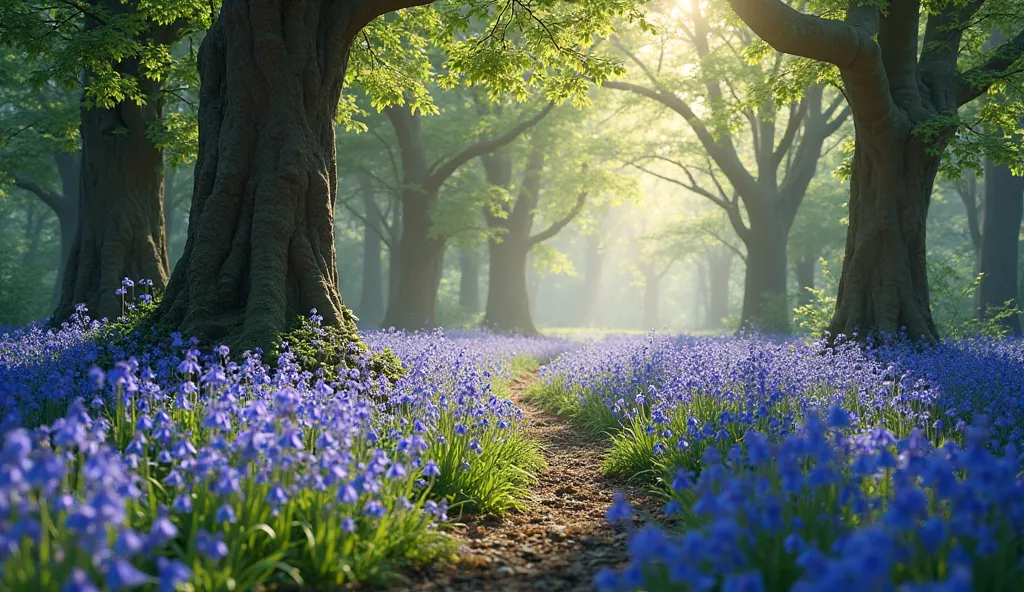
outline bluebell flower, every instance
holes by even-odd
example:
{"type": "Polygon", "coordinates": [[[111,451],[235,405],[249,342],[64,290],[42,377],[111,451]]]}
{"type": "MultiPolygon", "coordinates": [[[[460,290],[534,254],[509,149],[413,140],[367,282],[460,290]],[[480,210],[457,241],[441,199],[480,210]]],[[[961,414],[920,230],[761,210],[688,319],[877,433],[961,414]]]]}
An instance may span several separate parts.
{"type": "Polygon", "coordinates": [[[182,562],[174,560],[169,560],[163,557],[157,558],[158,578],[158,588],[159,592],[174,592],[178,586],[187,583],[192,575],[191,569],[182,562]]]}
{"type": "Polygon", "coordinates": [[[118,592],[131,589],[136,588],[153,581],[152,577],[138,569],[126,560],[119,557],[115,557],[109,562],[104,570],[104,581],[108,589],[112,592],[118,592]]]}
{"type": "Polygon", "coordinates": [[[60,592],[99,592],[99,589],[90,581],[88,576],[85,571],[75,566],[72,570],[66,582],[61,587],[60,592]]]}
{"type": "Polygon", "coordinates": [[[218,523],[225,523],[233,524],[238,520],[234,508],[228,504],[222,504],[218,509],[215,515],[215,521],[218,523]]]}

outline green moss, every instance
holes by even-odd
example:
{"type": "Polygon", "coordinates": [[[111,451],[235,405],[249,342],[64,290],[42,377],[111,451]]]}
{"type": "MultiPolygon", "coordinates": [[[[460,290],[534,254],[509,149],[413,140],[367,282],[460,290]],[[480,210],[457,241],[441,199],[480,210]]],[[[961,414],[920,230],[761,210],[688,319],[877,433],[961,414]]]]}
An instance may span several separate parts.
{"type": "MultiPolygon", "coordinates": [[[[298,317],[295,328],[280,336],[276,341],[271,351],[276,353],[264,357],[268,363],[275,364],[282,346],[286,344],[288,349],[294,356],[301,369],[313,372],[321,371],[325,379],[336,379],[340,370],[347,370],[354,366],[354,358],[366,353],[367,348],[353,322],[345,322],[342,327],[330,326],[321,326],[303,317],[298,317]]],[[[400,360],[388,349],[378,352],[372,352],[370,370],[377,376],[383,376],[393,382],[403,376],[405,371],[400,360]]]]}

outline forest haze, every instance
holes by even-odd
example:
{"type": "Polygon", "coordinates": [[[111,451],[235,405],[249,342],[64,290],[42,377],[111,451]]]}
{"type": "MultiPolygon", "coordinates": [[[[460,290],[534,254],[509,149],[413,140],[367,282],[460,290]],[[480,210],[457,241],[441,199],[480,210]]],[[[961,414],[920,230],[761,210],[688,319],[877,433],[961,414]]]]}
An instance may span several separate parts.
{"type": "Polygon", "coordinates": [[[618,1],[570,8],[553,1],[509,2],[503,10],[487,2],[301,3],[264,23],[257,4],[90,2],[55,8],[15,1],[3,9],[0,134],[0,326],[68,316],[82,302],[99,317],[120,315],[122,278],[151,279],[164,297],[156,319],[185,332],[250,345],[265,344],[314,307],[332,323],[349,324],[353,310],[361,328],[483,327],[530,334],[547,329],[812,332],[900,332],[928,338],[980,330],[1019,333],[1021,178],[1019,69],[1020,25],[999,5],[907,6],[863,21],[857,8],[838,21],[800,14],[777,2],[618,1]],[[317,49],[280,36],[291,25],[319,30],[325,38],[317,49]],[[830,46],[866,44],[880,53],[866,65],[830,46]],[[890,147],[866,148],[874,121],[886,113],[900,123],[878,123],[890,147]],[[233,52],[234,39],[265,39],[249,58],[233,52]],[[885,168],[916,151],[907,171],[885,168]],[[791,20],[811,27],[790,39],[791,20]],[[742,22],[771,14],[749,30],[742,22]]]}

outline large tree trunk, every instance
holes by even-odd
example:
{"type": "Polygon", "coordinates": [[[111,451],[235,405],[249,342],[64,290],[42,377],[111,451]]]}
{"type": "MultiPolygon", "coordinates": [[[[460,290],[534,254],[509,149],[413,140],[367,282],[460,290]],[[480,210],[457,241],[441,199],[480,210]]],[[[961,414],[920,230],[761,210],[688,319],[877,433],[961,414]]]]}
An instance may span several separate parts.
{"type": "Polygon", "coordinates": [[[597,232],[586,236],[584,259],[584,279],[582,289],[582,302],[580,308],[580,316],[579,325],[585,327],[595,327],[599,325],[599,312],[600,294],[604,263],[604,254],[601,248],[601,236],[597,232]]]}
{"type": "Polygon", "coordinates": [[[797,297],[798,305],[803,306],[810,304],[813,298],[812,290],[815,288],[815,278],[817,257],[806,255],[796,261],[794,266],[798,292],[797,297]]]}
{"type": "Polygon", "coordinates": [[[373,214],[375,207],[373,195],[369,192],[364,192],[363,198],[365,206],[366,222],[364,226],[362,280],[360,301],[357,315],[362,319],[364,328],[377,326],[383,317],[385,304],[383,286],[382,254],[381,221],[373,214]]]}
{"type": "Polygon", "coordinates": [[[459,261],[460,271],[460,282],[459,303],[463,310],[471,314],[476,314],[480,312],[481,305],[480,288],[480,263],[477,253],[465,249],[460,251],[459,261]]]}
{"type": "Polygon", "coordinates": [[[381,326],[410,330],[436,327],[436,307],[446,245],[445,237],[431,235],[430,207],[437,198],[423,196],[421,191],[415,188],[409,188],[404,191],[402,207],[403,213],[403,226],[398,248],[397,287],[393,302],[389,306],[381,326]]]}
{"type": "MultiPolygon", "coordinates": [[[[1007,166],[995,164],[989,161],[985,163],[985,192],[981,244],[979,258],[982,275],[978,292],[978,317],[983,319],[990,314],[989,309],[993,307],[1003,307],[1008,302],[1016,306],[1018,297],[1017,286],[1018,247],[1024,204],[1024,178],[1014,176],[1007,166]]],[[[1004,327],[1013,334],[1021,334],[1021,324],[1016,314],[1002,320],[1004,327]]]]}
{"type": "Polygon", "coordinates": [[[787,298],[787,247],[788,225],[777,222],[775,212],[765,211],[751,217],[749,233],[745,241],[747,253],[743,303],[740,327],[771,333],[787,333],[789,329],[787,298]]]}
{"type": "Polygon", "coordinates": [[[268,346],[299,317],[316,309],[326,325],[340,327],[357,341],[353,314],[344,306],[339,295],[334,235],[334,212],[337,187],[334,120],[353,39],[363,24],[357,10],[366,8],[352,1],[294,0],[283,10],[279,3],[244,0],[227,0],[200,48],[200,141],[187,242],[158,313],[158,319],[186,334],[226,342],[237,349],[268,346]]]}
{"type": "MultiPolygon", "coordinates": [[[[145,105],[139,106],[132,102],[123,102],[110,109],[82,104],[80,132],[82,146],[79,203],[76,233],[70,251],[56,318],[63,319],[73,313],[76,304],[85,304],[94,317],[116,317],[122,313],[122,298],[115,294],[123,278],[152,280],[159,289],[167,283],[168,262],[163,212],[163,153],[147,137],[151,126],[160,119],[162,108],[158,83],[142,77],[139,59],[127,58],[115,66],[119,73],[137,78],[140,89],[147,98],[145,105]]],[[[174,38],[167,33],[149,35],[147,41],[166,45],[174,38]]],[[[130,6],[117,2],[105,2],[106,9],[116,12],[131,10],[130,6]]],[[[98,24],[87,18],[87,29],[95,28],[98,24]]],[[[86,72],[86,84],[93,75],[86,72]]]]}
{"type": "Polygon", "coordinates": [[[835,314],[830,327],[832,337],[859,335],[863,339],[869,331],[896,335],[905,329],[909,338],[933,340],[939,336],[931,313],[926,261],[926,221],[934,179],[940,158],[930,153],[924,137],[913,135],[910,119],[901,110],[895,110],[879,121],[865,122],[855,117],[857,141],[853,162],[849,205],[850,219],[835,314]]]}
{"type": "Polygon", "coordinates": [[[725,320],[729,315],[730,286],[732,271],[733,254],[727,247],[714,247],[708,253],[708,303],[707,307],[708,321],[708,328],[715,329],[722,328],[725,320]]]}
{"type": "Polygon", "coordinates": [[[483,325],[500,332],[533,335],[537,333],[531,316],[529,291],[527,284],[527,260],[530,248],[528,237],[514,236],[510,233],[499,242],[492,240],[489,245],[490,258],[487,303],[483,325]]]}
{"type": "Polygon", "coordinates": [[[643,274],[645,283],[644,290],[642,329],[647,330],[658,329],[660,324],[660,313],[659,309],[660,301],[660,285],[661,277],[655,270],[644,270],[643,274]]]}

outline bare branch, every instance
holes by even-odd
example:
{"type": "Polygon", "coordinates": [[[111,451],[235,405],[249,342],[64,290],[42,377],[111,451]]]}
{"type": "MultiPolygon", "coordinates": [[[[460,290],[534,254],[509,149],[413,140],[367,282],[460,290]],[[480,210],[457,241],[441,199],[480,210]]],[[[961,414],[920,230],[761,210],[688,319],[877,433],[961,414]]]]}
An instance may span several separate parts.
{"type": "Polygon", "coordinates": [[[475,143],[467,147],[459,153],[447,160],[435,163],[430,167],[428,175],[428,185],[438,188],[460,167],[469,161],[480,156],[494,151],[512,142],[527,130],[533,127],[546,117],[556,105],[550,101],[544,108],[531,118],[524,121],[500,136],[475,143]]]}
{"type": "Polygon", "coordinates": [[[571,221],[577,217],[582,210],[586,202],[587,196],[587,191],[581,191],[578,195],[575,203],[573,207],[564,217],[553,223],[545,230],[537,234],[530,237],[529,241],[531,246],[550,239],[563,230],[571,221]]]}

